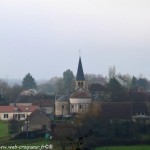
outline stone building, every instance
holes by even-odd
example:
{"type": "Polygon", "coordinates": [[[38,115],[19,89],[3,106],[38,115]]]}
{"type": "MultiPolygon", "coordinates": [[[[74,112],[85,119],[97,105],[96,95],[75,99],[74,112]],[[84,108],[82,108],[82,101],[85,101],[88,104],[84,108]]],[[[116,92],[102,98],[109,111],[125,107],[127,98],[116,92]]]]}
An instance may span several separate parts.
{"type": "Polygon", "coordinates": [[[80,56],[79,60],[76,78],[75,85],[75,91],[70,95],[64,95],[55,101],[55,115],[58,116],[66,116],[71,115],[75,116],[79,114],[85,113],[89,110],[89,106],[92,114],[93,112],[102,118],[113,120],[117,119],[122,121],[127,120],[131,120],[135,122],[139,122],[146,123],[150,124],[150,102],[131,102],[127,101],[119,102],[112,102],[104,101],[99,98],[98,99],[92,98],[91,94],[95,92],[100,92],[100,91],[104,93],[107,89],[104,85],[95,84],[91,86],[90,85],[88,90],[88,85],[85,79],[85,78],[82,65],[81,57],[80,56]],[[90,88],[90,93],[89,91],[90,88]]]}
{"type": "Polygon", "coordinates": [[[88,86],[86,82],[83,70],[81,58],[80,56],[78,66],[76,79],[75,84],[75,90],[71,95],[63,96],[56,100],[55,103],[55,114],[56,116],[61,115],[65,116],[66,115],[70,115],[75,114],[88,112],[87,111],[92,101],[91,95],[88,91],[88,86]]]}
{"type": "Polygon", "coordinates": [[[69,107],[69,95],[64,95],[62,96],[55,101],[55,115],[58,116],[64,116],[70,114],[69,107]]]}

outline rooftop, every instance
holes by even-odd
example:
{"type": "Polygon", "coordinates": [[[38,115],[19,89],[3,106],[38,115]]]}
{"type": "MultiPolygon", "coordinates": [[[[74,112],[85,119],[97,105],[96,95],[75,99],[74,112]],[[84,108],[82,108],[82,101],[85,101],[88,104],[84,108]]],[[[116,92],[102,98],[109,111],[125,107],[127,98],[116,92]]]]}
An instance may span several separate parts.
{"type": "Polygon", "coordinates": [[[13,112],[11,113],[16,112],[32,112],[40,108],[38,107],[40,106],[32,105],[30,106],[0,106],[0,113],[10,113],[13,112]]]}
{"type": "Polygon", "coordinates": [[[77,73],[76,81],[85,81],[85,79],[82,65],[81,57],[80,56],[79,61],[77,73]]]}
{"type": "Polygon", "coordinates": [[[74,92],[71,96],[71,98],[91,98],[91,94],[85,91],[80,92],[82,91],[76,91],[78,92],[74,92]]]}

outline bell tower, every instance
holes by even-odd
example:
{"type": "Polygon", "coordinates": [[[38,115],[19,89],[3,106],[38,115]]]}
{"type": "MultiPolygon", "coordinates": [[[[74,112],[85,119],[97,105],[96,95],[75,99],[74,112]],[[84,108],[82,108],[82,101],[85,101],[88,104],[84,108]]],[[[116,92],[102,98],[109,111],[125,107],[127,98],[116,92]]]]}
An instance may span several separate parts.
{"type": "Polygon", "coordinates": [[[84,89],[82,90],[87,90],[87,87],[84,74],[82,64],[81,57],[79,57],[79,60],[77,74],[75,83],[76,85],[75,90],[84,89]]]}

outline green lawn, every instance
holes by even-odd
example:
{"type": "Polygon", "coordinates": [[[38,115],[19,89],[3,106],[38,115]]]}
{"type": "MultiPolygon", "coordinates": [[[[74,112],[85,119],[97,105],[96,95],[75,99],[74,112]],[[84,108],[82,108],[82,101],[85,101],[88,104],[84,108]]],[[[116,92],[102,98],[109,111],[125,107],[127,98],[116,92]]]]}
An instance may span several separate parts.
{"type": "Polygon", "coordinates": [[[2,121],[0,121],[0,139],[4,138],[9,136],[8,131],[8,122],[2,121]]]}
{"type": "Polygon", "coordinates": [[[109,147],[110,146],[96,148],[96,150],[150,150],[150,145],[139,145],[135,146],[111,146],[109,147]]]}
{"type": "Polygon", "coordinates": [[[5,146],[14,145],[16,144],[17,146],[21,145],[26,146],[34,146],[32,145],[37,146],[45,145],[49,144],[47,145],[52,144],[54,147],[54,149],[59,150],[60,150],[59,145],[58,147],[58,142],[51,140],[52,141],[47,140],[44,138],[35,139],[31,140],[31,139],[29,140],[25,139],[12,141],[10,140],[9,142],[8,138],[10,135],[8,133],[8,122],[6,121],[0,121],[0,147],[1,145],[5,146]]]}
{"type": "MultiPolygon", "coordinates": [[[[0,121],[0,141],[3,142],[1,141],[6,140],[7,142],[7,146],[8,145],[30,145],[28,146],[33,145],[42,145],[51,144],[55,147],[52,149],[56,150],[60,150],[60,147],[58,146],[58,142],[51,140],[53,141],[48,141],[43,138],[39,139],[32,140],[28,140],[24,139],[25,140],[8,141],[6,139],[8,136],[9,138],[8,129],[8,122],[2,121],[0,121]]],[[[135,146],[109,146],[96,148],[96,150],[150,150],[150,145],[139,145],[135,146]]]]}

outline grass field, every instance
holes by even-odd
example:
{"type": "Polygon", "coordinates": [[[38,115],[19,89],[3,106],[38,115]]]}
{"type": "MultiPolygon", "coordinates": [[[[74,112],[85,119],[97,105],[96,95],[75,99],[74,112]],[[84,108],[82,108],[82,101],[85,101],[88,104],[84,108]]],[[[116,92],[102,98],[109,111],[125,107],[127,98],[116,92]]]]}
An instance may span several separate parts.
{"type": "MultiPolygon", "coordinates": [[[[32,145],[36,146],[47,145],[51,144],[55,147],[52,149],[60,150],[59,146],[58,146],[57,142],[53,141],[54,140],[50,141],[43,138],[45,137],[36,139],[30,140],[32,139],[28,140],[27,139],[19,140],[12,141],[10,140],[11,141],[8,140],[10,135],[8,133],[8,122],[2,121],[0,121],[0,149],[3,149],[1,148],[2,144],[4,146],[8,145],[7,146],[15,145],[20,146],[18,145],[29,146],[34,146],[32,145]]],[[[6,148],[5,150],[7,150],[6,148]]]]}
{"type": "Polygon", "coordinates": [[[150,150],[150,145],[139,145],[135,146],[112,146],[108,147],[110,146],[106,147],[100,147],[95,149],[98,150],[150,150]]]}
{"type": "MultiPolygon", "coordinates": [[[[55,147],[52,149],[56,150],[60,150],[62,149],[58,146],[58,142],[56,141],[47,141],[46,139],[42,138],[41,139],[27,140],[26,139],[22,140],[11,141],[5,141],[4,143],[6,142],[8,146],[9,145],[29,145],[27,146],[33,145],[31,146],[36,145],[34,146],[41,145],[51,144],[55,147]]],[[[150,145],[139,145],[135,146],[109,146],[96,148],[96,150],[150,150],[150,145]]],[[[4,140],[6,140],[8,136],[9,138],[8,129],[8,123],[4,121],[0,121],[0,143],[4,140]]]]}
{"type": "Polygon", "coordinates": [[[4,121],[0,121],[0,139],[4,138],[9,136],[8,131],[8,123],[4,121]]]}

